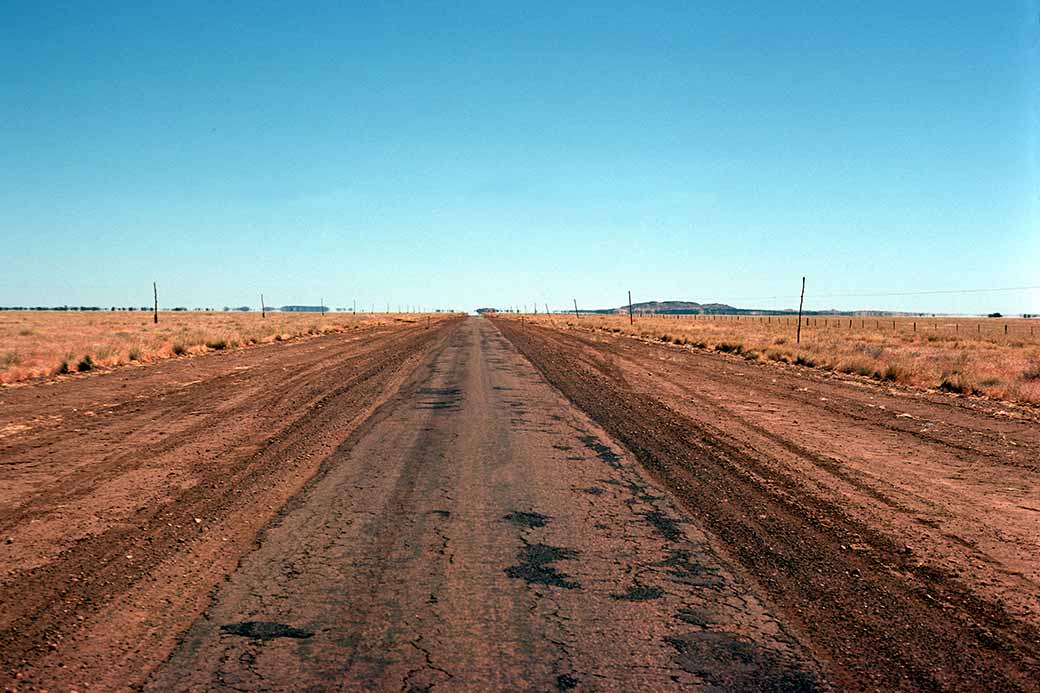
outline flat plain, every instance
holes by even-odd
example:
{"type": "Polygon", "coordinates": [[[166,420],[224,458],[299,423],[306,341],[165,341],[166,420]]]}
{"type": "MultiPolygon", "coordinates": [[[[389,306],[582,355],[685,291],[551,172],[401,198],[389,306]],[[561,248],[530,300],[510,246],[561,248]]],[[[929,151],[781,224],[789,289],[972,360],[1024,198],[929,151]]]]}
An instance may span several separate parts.
{"type": "Polygon", "coordinates": [[[985,396],[1012,402],[1040,403],[1040,319],[953,317],[853,317],[815,316],[803,318],[799,340],[796,317],[745,315],[638,315],[631,324],[627,315],[541,315],[526,315],[523,320],[562,329],[598,331],[629,336],[691,348],[735,354],[752,361],[767,360],[928,389],[985,396]]]}
{"type": "Polygon", "coordinates": [[[676,342],[640,320],[645,335],[566,316],[472,318],[393,316],[294,339],[218,349],[198,347],[189,355],[0,387],[0,680],[9,689],[280,690],[303,687],[340,690],[1040,690],[1040,409],[1028,403],[937,389],[676,342]]]}
{"type": "Polygon", "coordinates": [[[0,385],[130,364],[137,365],[171,357],[203,353],[398,322],[419,320],[415,314],[326,312],[268,312],[266,319],[256,312],[161,311],[159,324],[154,323],[152,313],[147,311],[0,311],[0,385]]]}

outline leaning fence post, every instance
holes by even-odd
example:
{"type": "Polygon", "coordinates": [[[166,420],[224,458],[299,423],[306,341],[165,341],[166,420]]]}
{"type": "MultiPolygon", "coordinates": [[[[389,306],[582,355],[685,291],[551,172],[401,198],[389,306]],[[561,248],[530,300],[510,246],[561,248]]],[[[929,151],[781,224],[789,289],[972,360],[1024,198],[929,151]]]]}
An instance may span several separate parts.
{"type": "Polygon", "coordinates": [[[800,343],[801,322],[804,298],[805,282],[805,277],[803,276],[802,280],[802,284],[800,300],[799,306],[798,323],[796,341],[796,343],[800,343]]]}

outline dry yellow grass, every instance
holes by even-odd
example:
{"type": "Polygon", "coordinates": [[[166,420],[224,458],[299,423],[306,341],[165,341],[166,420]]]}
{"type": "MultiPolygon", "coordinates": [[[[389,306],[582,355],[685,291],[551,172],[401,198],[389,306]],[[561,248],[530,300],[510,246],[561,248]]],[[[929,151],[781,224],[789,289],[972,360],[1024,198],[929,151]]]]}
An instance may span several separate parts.
{"type": "Polygon", "coordinates": [[[800,345],[795,342],[797,318],[746,316],[637,316],[632,326],[627,316],[528,316],[524,319],[554,325],[559,328],[611,332],[683,346],[732,353],[753,360],[766,359],[920,387],[987,396],[1010,401],[1040,404],[1040,320],[960,318],[810,318],[808,327],[803,323],[800,345]]]}
{"type": "Polygon", "coordinates": [[[0,311],[0,383],[7,384],[88,368],[80,365],[89,362],[90,369],[110,367],[136,362],[149,362],[169,357],[291,339],[307,335],[335,332],[404,320],[415,321],[418,315],[327,313],[323,317],[315,313],[269,313],[265,320],[259,313],[200,312],[160,312],[160,323],[155,325],[149,312],[112,312],[0,311]]]}

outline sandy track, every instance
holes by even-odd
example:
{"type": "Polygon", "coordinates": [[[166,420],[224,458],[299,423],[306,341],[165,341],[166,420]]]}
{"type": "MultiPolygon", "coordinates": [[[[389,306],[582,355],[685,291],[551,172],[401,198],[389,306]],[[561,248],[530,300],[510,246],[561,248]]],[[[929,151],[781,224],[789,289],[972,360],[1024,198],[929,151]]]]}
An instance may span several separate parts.
{"type": "Polygon", "coordinates": [[[158,364],[47,385],[0,391],[0,557],[0,682],[65,687],[90,683],[108,688],[142,679],[175,643],[176,637],[206,605],[209,591],[251,545],[259,528],[314,474],[320,464],[405,378],[426,351],[451,330],[451,321],[427,331],[416,325],[377,328],[158,364]]]}
{"type": "Polygon", "coordinates": [[[149,685],[158,690],[429,690],[661,690],[704,687],[716,690],[814,690],[826,687],[814,662],[676,506],[645,474],[638,463],[552,388],[485,319],[469,319],[427,358],[403,388],[326,460],[319,475],[263,532],[257,549],[246,556],[149,685]]]}
{"type": "Polygon", "coordinates": [[[497,324],[550,381],[639,457],[652,473],[680,496],[685,506],[810,641],[816,652],[831,662],[841,684],[851,688],[943,690],[1038,690],[1039,675],[1040,487],[1036,466],[1040,455],[1040,428],[1033,413],[977,400],[916,393],[717,355],[643,343],[626,338],[531,327],[504,320],[497,324]]]}

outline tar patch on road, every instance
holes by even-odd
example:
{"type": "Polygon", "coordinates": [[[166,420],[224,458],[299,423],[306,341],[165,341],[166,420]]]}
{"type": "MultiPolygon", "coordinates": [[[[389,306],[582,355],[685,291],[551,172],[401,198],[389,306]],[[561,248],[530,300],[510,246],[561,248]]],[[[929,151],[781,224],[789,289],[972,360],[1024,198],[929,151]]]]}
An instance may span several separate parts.
{"type": "Polygon", "coordinates": [[[621,468],[621,456],[616,453],[610,448],[602,443],[599,439],[591,435],[582,435],[579,438],[586,447],[592,451],[604,462],[614,468],[621,468]]]}
{"type": "Polygon", "coordinates": [[[550,519],[548,516],[535,512],[515,511],[504,516],[503,519],[517,525],[528,528],[540,528],[546,526],[550,519]]]}
{"type": "Polygon", "coordinates": [[[419,395],[427,398],[419,401],[418,408],[422,409],[456,411],[459,409],[462,398],[462,392],[460,388],[424,388],[419,391],[419,395]]]}
{"type": "Polygon", "coordinates": [[[313,633],[309,631],[274,622],[258,621],[245,622],[221,625],[220,629],[222,633],[260,640],[268,640],[278,638],[290,638],[303,639],[312,637],[313,633]]]}
{"type": "Polygon", "coordinates": [[[541,584],[569,589],[578,589],[581,585],[556,569],[552,564],[561,560],[575,560],[580,554],[575,550],[538,543],[534,544],[525,543],[518,553],[518,565],[508,567],[504,570],[509,577],[523,579],[529,584],[541,584]]]}
{"type": "Polygon", "coordinates": [[[787,662],[777,653],[724,633],[712,632],[698,632],[665,639],[678,652],[676,662],[686,671],[703,678],[717,690],[726,691],[746,691],[750,690],[798,693],[812,693],[823,690],[815,677],[795,665],[787,662]]]}
{"type": "Polygon", "coordinates": [[[580,682],[572,676],[565,674],[560,674],[556,680],[556,687],[557,691],[562,691],[571,690],[577,687],[580,682]]]}
{"type": "Polygon", "coordinates": [[[660,535],[670,542],[675,542],[681,539],[684,535],[676,519],[672,518],[657,510],[653,510],[644,514],[645,519],[658,531],[660,535]]]}

